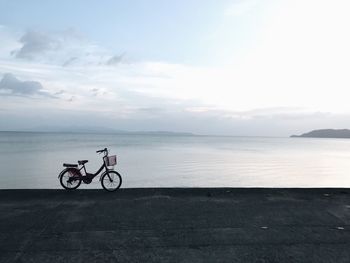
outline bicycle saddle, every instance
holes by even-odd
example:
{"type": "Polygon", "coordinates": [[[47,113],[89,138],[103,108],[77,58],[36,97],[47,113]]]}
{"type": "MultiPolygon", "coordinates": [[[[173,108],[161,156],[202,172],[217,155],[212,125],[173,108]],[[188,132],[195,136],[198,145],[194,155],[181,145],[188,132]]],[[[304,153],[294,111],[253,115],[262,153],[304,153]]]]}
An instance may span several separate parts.
{"type": "Polygon", "coordinates": [[[76,164],[72,164],[64,163],[63,166],[66,167],[72,167],[73,168],[74,167],[75,168],[79,166],[76,164]]]}
{"type": "Polygon", "coordinates": [[[83,165],[89,161],[87,160],[79,160],[78,163],[79,165],[83,165]]]}

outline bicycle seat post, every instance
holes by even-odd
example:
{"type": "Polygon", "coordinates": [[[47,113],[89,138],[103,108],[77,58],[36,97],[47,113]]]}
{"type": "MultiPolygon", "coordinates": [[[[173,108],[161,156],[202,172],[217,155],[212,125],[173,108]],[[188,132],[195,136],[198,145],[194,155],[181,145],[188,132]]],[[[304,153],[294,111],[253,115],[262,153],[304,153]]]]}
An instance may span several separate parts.
{"type": "Polygon", "coordinates": [[[85,174],[86,175],[87,175],[86,166],[85,168],[85,164],[86,163],[82,164],[85,174]]]}

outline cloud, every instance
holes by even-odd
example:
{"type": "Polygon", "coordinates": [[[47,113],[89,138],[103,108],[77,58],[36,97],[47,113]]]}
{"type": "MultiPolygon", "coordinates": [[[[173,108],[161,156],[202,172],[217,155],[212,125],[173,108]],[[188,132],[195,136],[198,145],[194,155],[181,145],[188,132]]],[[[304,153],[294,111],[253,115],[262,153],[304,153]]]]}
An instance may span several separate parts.
{"type": "Polygon", "coordinates": [[[151,113],[155,113],[164,112],[164,109],[159,107],[146,107],[144,108],[139,108],[138,111],[142,112],[151,113]]]}
{"type": "Polygon", "coordinates": [[[31,30],[19,32],[9,29],[0,27],[0,37],[1,41],[0,50],[0,59],[5,59],[14,62],[28,62],[39,63],[64,67],[97,66],[101,67],[118,65],[125,62],[125,53],[117,54],[113,54],[114,52],[102,46],[95,43],[83,36],[78,31],[71,29],[56,31],[47,31],[31,30]]]}
{"type": "MultiPolygon", "coordinates": [[[[318,118],[302,109],[306,108],[313,112],[350,112],[348,100],[348,86],[349,36],[345,34],[348,17],[346,13],[347,8],[342,8],[344,15],[331,16],[333,19],[324,19],[324,14],[333,9],[332,14],[339,14],[333,5],[315,9],[310,3],[307,9],[301,8],[292,1],[270,10],[257,36],[252,36],[252,44],[243,49],[228,45],[222,47],[226,59],[235,62],[222,65],[203,66],[194,64],[176,64],[163,61],[146,61],[129,64],[123,63],[123,55],[118,55],[102,47],[67,34],[59,33],[25,33],[19,43],[16,35],[16,44],[10,50],[16,49],[15,55],[8,59],[6,55],[1,55],[0,72],[11,72],[20,79],[34,79],[44,83],[50,93],[61,98],[54,103],[50,100],[37,100],[35,106],[44,112],[50,109],[59,111],[66,108],[70,112],[84,111],[87,118],[94,112],[96,117],[93,121],[114,116],[123,119],[126,128],[131,124],[138,129],[154,126],[158,129],[172,129],[189,125],[191,130],[201,133],[212,133],[253,134],[257,135],[298,133],[294,129],[307,130],[313,127],[333,127],[346,123],[350,118],[339,119],[338,122],[332,122],[330,117],[318,118]],[[235,50],[239,55],[235,56],[228,51],[235,50]],[[16,59],[17,56],[30,59],[16,59]],[[314,18],[309,20],[311,12],[314,18]]],[[[246,12],[250,20],[253,16],[249,12],[257,12],[259,1],[235,1],[227,15],[237,16],[246,12]]],[[[8,98],[2,97],[1,105],[16,112],[22,107],[26,113],[32,111],[30,103],[22,103],[21,98],[8,98]]],[[[231,26],[223,26],[223,32],[234,40],[239,40],[231,26]]],[[[18,94],[18,89],[0,88],[1,94],[18,94]]],[[[5,46],[12,45],[12,38],[5,45],[1,36],[0,52],[9,52],[5,46]]],[[[224,17],[225,23],[237,23],[237,17],[224,17]]],[[[42,86],[36,86],[35,92],[43,92],[42,86]]]]}
{"type": "Polygon", "coordinates": [[[13,74],[7,73],[5,73],[0,83],[0,95],[5,95],[9,96],[10,95],[19,96],[30,97],[37,96],[41,96],[53,98],[54,96],[47,92],[43,90],[43,87],[41,83],[36,81],[22,81],[16,78],[13,74]]]}
{"type": "Polygon", "coordinates": [[[108,58],[112,64],[117,62],[118,58],[111,55],[112,53],[97,45],[89,41],[78,32],[71,29],[56,31],[45,32],[47,31],[30,30],[24,33],[17,42],[18,48],[12,49],[11,55],[16,58],[33,62],[43,62],[47,64],[59,65],[65,67],[75,65],[94,65],[105,64],[108,58]]]}
{"type": "Polygon", "coordinates": [[[14,52],[15,56],[18,58],[32,59],[36,56],[41,54],[49,50],[57,49],[60,45],[59,41],[48,35],[41,32],[35,31],[28,31],[21,37],[20,41],[23,45],[20,49],[14,52]]]}
{"type": "Polygon", "coordinates": [[[62,66],[62,67],[66,67],[71,65],[78,60],[78,57],[72,57],[70,58],[63,63],[62,66]]]}
{"type": "Polygon", "coordinates": [[[124,53],[120,55],[115,55],[111,57],[111,58],[107,60],[105,64],[109,66],[114,65],[121,63],[125,55],[125,53],[124,53]]]}
{"type": "Polygon", "coordinates": [[[61,90],[54,93],[56,95],[61,95],[67,92],[65,90],[61,90]]]}
{"type": "Polygon", "coordinates": [[[90,90],[93,96],[98,96],[100,94],[101,90],[97,88],[94,88],[90,89],[90,90]]]}

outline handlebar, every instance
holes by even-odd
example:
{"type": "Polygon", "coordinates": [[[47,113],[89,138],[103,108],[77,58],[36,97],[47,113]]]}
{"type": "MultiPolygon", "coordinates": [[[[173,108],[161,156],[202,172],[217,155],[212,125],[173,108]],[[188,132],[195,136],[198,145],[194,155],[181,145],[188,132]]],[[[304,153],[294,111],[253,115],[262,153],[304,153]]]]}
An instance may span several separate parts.
{"type": "Polygon", "coordinates": [[[96,153],[100,153],[99,154],[104,152],[108,154],[108,152],[107,148],[104,148],[104,149],[96,151],[96,153]]]}

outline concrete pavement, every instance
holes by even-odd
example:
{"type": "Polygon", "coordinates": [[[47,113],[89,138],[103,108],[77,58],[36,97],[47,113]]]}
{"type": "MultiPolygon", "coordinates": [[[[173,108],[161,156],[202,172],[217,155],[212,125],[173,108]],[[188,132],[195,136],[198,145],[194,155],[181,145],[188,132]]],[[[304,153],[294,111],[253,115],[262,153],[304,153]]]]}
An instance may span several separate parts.
{"type": "Polygon", "coordinates": [[[62,190],[0,190],[0,262],[187,262],[350,262],[350,189],[275,189],[191,188],[145,189],[122,189],[115,193],[108,193],[102,190],[78,190],[70,192],[62,190]]]}

